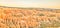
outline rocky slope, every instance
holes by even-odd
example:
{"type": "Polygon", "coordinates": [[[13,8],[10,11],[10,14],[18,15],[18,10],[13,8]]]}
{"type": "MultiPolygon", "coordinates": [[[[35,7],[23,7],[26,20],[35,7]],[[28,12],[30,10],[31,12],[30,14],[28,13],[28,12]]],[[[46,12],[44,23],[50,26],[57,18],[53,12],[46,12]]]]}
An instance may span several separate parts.
{"type": "Polygon", "coordinates": [[[0,28],[59,28],[60,26],[60,9],[50,9],[38,8],[22,8],[10,7],[0,7],[0,28]]]}

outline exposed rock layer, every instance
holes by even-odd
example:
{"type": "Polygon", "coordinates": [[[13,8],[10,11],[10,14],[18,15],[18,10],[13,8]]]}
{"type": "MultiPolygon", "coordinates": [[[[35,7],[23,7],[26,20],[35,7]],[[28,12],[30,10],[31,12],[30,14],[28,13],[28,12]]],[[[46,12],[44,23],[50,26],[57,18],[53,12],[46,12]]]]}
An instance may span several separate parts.
{"type": "Polygon", "coordinates": [[[58,9],[48,9],[36,8],[19,8],[7,7],[0,7],[0,28],[43,28],[47,27],[46,28],[50,27],[57,28],[55,27],[60,27],[60,10],[58,9]]]}

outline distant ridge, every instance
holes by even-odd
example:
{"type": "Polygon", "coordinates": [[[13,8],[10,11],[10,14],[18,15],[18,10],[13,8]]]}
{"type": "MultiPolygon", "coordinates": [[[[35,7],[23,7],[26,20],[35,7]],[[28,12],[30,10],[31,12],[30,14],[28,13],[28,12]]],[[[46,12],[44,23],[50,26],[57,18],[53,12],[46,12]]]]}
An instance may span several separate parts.
{"type": "Polygon", "coordinates": [[[17,7],[12,7],[4,6],[0,6],[0,8],[13,8],[11,9],[17,8],[15,9],[20,9],[27,10],[25,9],[30,10],[34,10],[32,9],[40,11],[45,11],[56,12],[60,13],[60,9],[56,9],[46,8],[29,8],[17,7]]]}
{"type": "MultiPolygon", "coordinates": [[[[52,8],[30,8],[18,7],[14,7],[4,6],[0,6],[0,7],[9,8],[18,8],[22,9],[20,8],[27,9],[45,9],[43,10],[47,9],[45,10],[50,9],[54,9],[52,8]]],[[[55,8],[55,10],[56,10],[56,9],[55,8]]]]}

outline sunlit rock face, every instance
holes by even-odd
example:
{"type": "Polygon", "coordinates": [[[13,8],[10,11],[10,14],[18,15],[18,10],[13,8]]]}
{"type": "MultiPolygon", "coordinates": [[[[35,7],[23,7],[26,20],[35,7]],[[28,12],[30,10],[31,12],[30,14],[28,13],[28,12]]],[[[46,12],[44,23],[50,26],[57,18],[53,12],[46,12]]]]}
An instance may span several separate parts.
{"type": "Polygon", "coordinates": [[[60,10],[58,9],[50,9],[38,8],[23,8],[11,7],[0,7],[0,28],[56,28],[60,27],[60,10]]]}

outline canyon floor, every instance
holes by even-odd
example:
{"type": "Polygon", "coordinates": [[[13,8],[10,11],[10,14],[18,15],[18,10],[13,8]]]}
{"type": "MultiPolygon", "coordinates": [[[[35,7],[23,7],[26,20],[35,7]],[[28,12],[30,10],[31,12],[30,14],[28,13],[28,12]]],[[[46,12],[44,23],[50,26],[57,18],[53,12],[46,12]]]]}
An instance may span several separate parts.
{"type": "Polygon", "coordinates": [[[52,9],[40,8],[22,8],[10,7],[0,7],[0,28],[60,28],[60,9],[52,9]]]}

